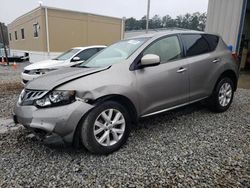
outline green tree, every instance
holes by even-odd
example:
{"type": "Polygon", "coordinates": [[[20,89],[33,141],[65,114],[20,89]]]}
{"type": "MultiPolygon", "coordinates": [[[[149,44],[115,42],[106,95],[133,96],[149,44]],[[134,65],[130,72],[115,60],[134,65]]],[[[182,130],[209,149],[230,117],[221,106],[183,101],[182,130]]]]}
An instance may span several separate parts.
{"type": "Polygon", "coordinates": [[[131,17],[131,18],[126,19],[125,26],[125,30],[136,30],[140,29],[139,24],[138,26],[138,22],[135,18],[131,17]]]}
{"type": "Polygon", "coordinates": [[[150,28],[154,28],[152,29],[157,28],[161,28],[162,26],[162,21],[160,16],[158,15],[154,15],[152,19],[150,20],[151,24],[150,23],[150,28]]]}
{"type": "Polygon", "coordinates": [[[138,23],[140,27],[140,29],[146,29],[146,16],[143,16],[139,21],[139,23],[138,23]]]}
{"type": "MultiPolygon", "coordinates": [[[[174,20],[171,16],[167,15],[162,17],[162,18],[158,15],[154,15],[149,21],[149,28],[151,29],[164,28],[171,28],[175,27],[180,28],[195,30],[203,31],[205,29],[206,17],[206,13],[202,13],[196,12],[192,14],[188,13],[184,15],[181,15],[177,16],[174,20]]],[[[126,31],[133,30],[139,30],[146,29],[146,16],[143,16],[140,20],[136,20],[136,19],[131,17],[126,20],[126,28],[125,26],[126,31]]]]}
{"type": "Polygon", "coordinates": [[[205,29],[207,18],[207,14],[206,13],[202,13],[199,18],[199,21],[198,30],[202,31],[206,30],[205,29]]]}

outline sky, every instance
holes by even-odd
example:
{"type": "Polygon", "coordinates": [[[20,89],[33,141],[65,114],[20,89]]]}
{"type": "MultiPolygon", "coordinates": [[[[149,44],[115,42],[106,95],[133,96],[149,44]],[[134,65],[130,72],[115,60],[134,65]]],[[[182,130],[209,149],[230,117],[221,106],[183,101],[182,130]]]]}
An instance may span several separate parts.
{"type": "MultiPolygon", "coordinates": [[[[41,0],[44,6],[49,6],[79,11],[83,12],[87,12],[109,16],[120,17],[120,18],[125,17],[127,18],[132,17],[139,19],[145,15],[146,15],[147,5],[147,0],[41,0]]],[[[207,11],[208,4],[208,0],[151,0],[151,4],[150,17],[156,14],[163,16],[168,14],[174,18],[179,15],[182,15],[186,13],[203,12],[207,11]]],[[[39,0],[0,0],[0,22],[7,24],[11,23],[14,19],[39,6],[39,0]]]]}

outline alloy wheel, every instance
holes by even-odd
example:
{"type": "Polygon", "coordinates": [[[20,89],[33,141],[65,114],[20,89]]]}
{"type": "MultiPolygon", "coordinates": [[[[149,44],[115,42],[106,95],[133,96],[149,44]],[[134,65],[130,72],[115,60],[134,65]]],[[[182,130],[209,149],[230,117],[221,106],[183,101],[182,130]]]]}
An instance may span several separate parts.
{"type": "Polygon", "coordinates": [[[119,110],[115,109],[106,109],[105,111],[101,112],[97,118],[96,119],[94,125],[94,136],[97,142],[103,146],[110,146],[114,145],[121,140],[122,136],[124,135],[126,124],[125,119],[123,115],[119,110]]]}
{"type": "Polygon", "coordinates": [[[232,92],[232,87],[229,83],[225,82],[227,83],[224,83],[221,87],[219,91],[219,102],[222,107],[225,107],[231,102],[233,90],[232,92]]]}

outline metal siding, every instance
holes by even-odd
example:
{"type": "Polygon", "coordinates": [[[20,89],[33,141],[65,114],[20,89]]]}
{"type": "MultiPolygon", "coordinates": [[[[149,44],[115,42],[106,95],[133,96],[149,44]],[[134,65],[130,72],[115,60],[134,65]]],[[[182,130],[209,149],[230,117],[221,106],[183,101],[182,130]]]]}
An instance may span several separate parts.
{"type": "Polygon", "coordinates": [[[244,0],[209,0],[209,3],[207,17],[207,22],[205,30],[206,32],[219,34],[224,40],[228,45],[232,45],[233,46],[233,50],[236,51],[237,42],[238,38],[241,19],[243,4],[244,0]]]}
{"type": "Polygon", "coordinates": [[[238,35],[236,48],[237,50],[238,51],[239,51],[241,39],[242,39],[243,29],[245,26],[246,28],[245,20],[247,16],[247,10],[246,12],[247,8],[247,5],[249,0],[244,0],[243,2],[241,15],[238,35]]]}

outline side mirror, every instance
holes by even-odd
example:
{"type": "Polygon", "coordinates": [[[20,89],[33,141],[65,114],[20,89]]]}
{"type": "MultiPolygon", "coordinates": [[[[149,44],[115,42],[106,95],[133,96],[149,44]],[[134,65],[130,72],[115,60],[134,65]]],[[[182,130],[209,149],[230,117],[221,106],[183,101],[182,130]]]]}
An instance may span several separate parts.
{"type": "Polygon", "coordinates": [[[155,66],[160,64],[160,57],[158,55],[152,54],[146,54],[148,55],[144,55],[141,60],[141,66],[144,67],[151,66],[155,66]]]}
{"type": "Polygon", "coordinates": [[[80,57],[75,56],[77,57],[72,58],[71,62],[73,62],[80,61],[80,57]]]}

